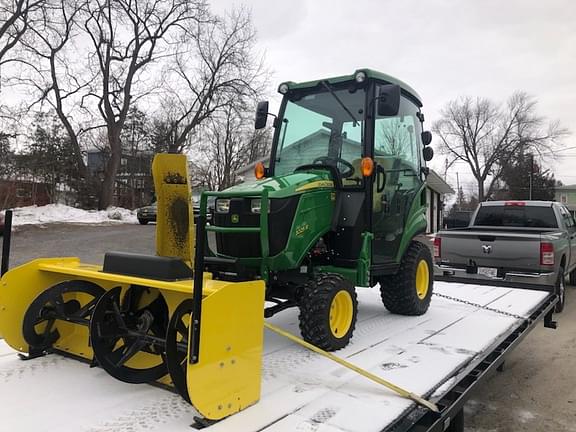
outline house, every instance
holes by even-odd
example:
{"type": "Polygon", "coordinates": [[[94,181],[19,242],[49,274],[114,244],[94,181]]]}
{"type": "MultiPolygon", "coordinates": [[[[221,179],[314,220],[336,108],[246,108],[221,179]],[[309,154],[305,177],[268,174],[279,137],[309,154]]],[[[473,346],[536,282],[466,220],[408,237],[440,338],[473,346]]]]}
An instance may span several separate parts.
{"type": "Polygon", "coordinates": [[[555,191],[555,201],[559,202],[565,205],[572,214],[576,217],[576,185],[566,185],[564,186],[556,186],[555,191]]]}
{"type": "Polygon", "coordinates": [[[22,207],[35,205],[42,206],[50,203],[51,201],[49,194],[49,185],[29,179],[20,179],[16,180],[0,179],[0,209],[22,207]]]}
{"type": "MultiPolygon", "coordinates": [[[[152,152],[137,152],[134,154],[122,154],[120,166],[116,179],[114,197],[114,204],[118,206],[129,208],[136,208],[150,203],[153,196],[153,181],[151,173],[151,168],[153,157],[152,152]]],[[[88,152],[87,157],[87,167],[93,175],[103,178],[106,163],[108,159],[108,153],[98,150],[88,152]]]]}
{"type": "MultiPolygon", "coordinates": [[[[427,233],[434,233],[443,227],[444,196],[455,193],[451,186],[444,181],[441,176],[431,169],[427,179],[427,189],[426,193],[427,205],[427,220],[428,222],[427,233]]],[[[244,181],[255,181],[254,170],[256,163],[261,162],[267,167],[270,159],[266,157],[252,163],[244,167],[237,171],[237,175],[244,181]]],[[[353,144],[343,140],[343,154],[349,151],[349,147],[353,144]]],[[[284,156],[288,159],[299,160],[296,158],[292,158],[284,156]]],[[[357,151],[350,153],[357,154],[357,151]]]]}

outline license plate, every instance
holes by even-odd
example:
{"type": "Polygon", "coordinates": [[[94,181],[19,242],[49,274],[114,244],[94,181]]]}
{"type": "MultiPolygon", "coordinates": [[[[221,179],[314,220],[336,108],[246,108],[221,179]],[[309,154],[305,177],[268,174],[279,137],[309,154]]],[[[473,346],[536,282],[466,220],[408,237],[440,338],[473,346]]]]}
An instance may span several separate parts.
{"type": "Polygon", "coordinates": [[[478,267],[478,273],[479,275],[483,275],[490,278],[496,278],[497,276],[497,268],[478,267]]]}

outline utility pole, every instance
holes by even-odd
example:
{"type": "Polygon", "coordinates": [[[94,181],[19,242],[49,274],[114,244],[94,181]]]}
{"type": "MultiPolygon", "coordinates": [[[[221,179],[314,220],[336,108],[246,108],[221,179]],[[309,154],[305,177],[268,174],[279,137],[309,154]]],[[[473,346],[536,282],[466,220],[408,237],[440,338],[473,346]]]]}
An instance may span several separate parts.
{"type": "Polygon", "coordinates": [[[534,161],[534,155],[532,154],[530,154],[530,163],[529,182],[529,200],[532,200],[532,191],[533,187],[532,185],[533,181],[534,161]]]}
{"type": "Polygon", "coordinates": [[[460,204],[461,206],[460,197],[460,189],[459,178],[459,174],[460,173],[456,172],[457,184],[457,202],[458,210],[460,210],[460,204]]]}

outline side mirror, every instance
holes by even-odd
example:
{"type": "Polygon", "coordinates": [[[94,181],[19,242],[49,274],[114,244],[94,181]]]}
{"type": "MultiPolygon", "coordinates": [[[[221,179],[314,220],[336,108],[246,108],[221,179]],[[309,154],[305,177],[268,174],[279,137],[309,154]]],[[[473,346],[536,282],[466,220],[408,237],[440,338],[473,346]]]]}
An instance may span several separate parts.
{"type": "Polygon", "coordinates": [[[423,157],[425,161],[429,161],[432,160],[434,153],[433,149],[430,147],[425,147],[423,150],[423,157]]]}
{"type": "Polygon", "coordinates": [[[255,129],[262,129],[266,126],[268,114],[269,106],[269,102],[267,101],[263,101],[258,103],[256,111],[255,124],[255,129]]]}
{"type": "Polygon", "coordinates": [[[425,131],[421,133],[421,139],[424,146],[428,146],[431,142],[432,140],[432,135],[430,131],[425,131]]]}
{"type": "Polygon", "coordinates": [[[378,116],[395,116],[398,114],[400,103],[400,87],[397,85],[393,85],[383,85],[379,86],[379,91],[377,99],[377,112],[378,116]]]}

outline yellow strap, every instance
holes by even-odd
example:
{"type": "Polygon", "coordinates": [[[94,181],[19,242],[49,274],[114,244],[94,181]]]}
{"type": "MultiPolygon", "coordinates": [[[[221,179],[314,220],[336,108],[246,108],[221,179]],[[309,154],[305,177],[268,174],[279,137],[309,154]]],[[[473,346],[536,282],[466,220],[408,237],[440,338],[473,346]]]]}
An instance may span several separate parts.
{"type": "Polygon", "coordinates": [[[295,342],[303,346],[308,349],[334,361],[339,364],[371,380],[388,388],[403,397],[408,398],[436,413],[440,412],[437,405],[421,397],[398,386],[375,375],[359,367],[340,358],[329,352],[323,350],[285,331],[280,328],[269,323],[265,322],[264,326],[270,330],[295,342]]]}

